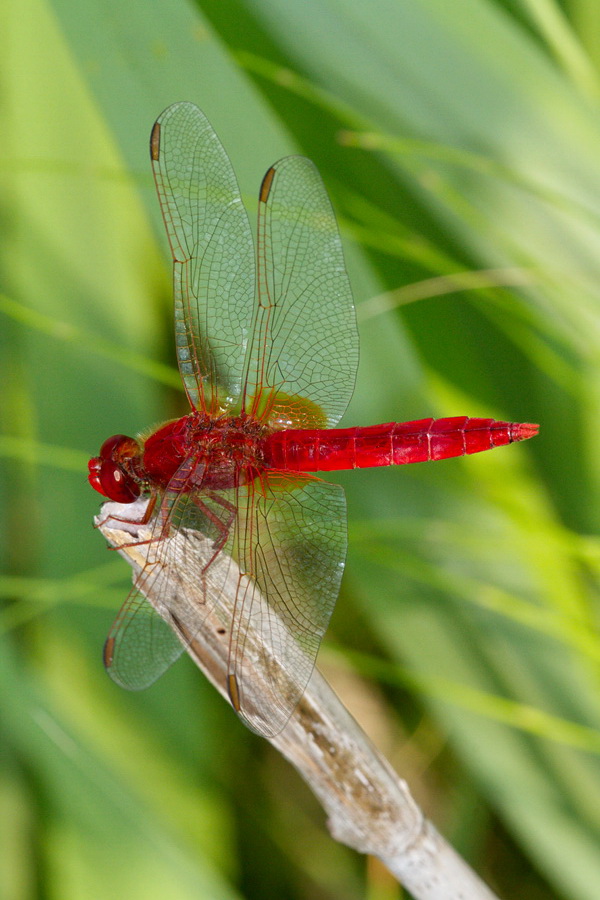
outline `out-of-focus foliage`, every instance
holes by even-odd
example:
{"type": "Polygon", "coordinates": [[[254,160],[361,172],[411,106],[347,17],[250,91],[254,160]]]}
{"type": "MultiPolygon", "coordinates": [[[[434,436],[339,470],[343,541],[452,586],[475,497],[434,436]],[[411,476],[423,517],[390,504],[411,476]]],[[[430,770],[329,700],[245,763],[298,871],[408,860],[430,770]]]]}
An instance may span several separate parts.
{"type": "Polygon", "coordinates": [[[169,102],[188,98],[203,108],[227,147],[251,208],[263,171],[279,156],[299,151],[316,160],[341,221],[361,326],[361,369],[347,425],[461,413],[542,423],[537,440],[468,459],[340,476],[348,492],[351,546],[342,594],[321,660],[341,692],[457,849],[506,897],[596,899],[600,882],[600,730],[598,608],[600,477],[600,103],[598,9],[593,0],[564,4],[518,0],[290,0],[117,2],[113,0],[27,0],[6,12],[2,38],[3,134],[0,149],[0,420],[2,546],[0,645],[0,894],[7,900],[38,897],[72,900],[261,897],[344,898],[401,896],[383,872],[331,841],[315,800],[270,747],[247,731],[186,660],[144,694],[128,695],[107,680],[100,662],[101,641],[126,590],[129,573],[90,526],[98,499],[86,485],[85,463],[109,434],[139,430],[185,410],[174,373],[166,244],[149,173],[147,141],[152,121],[169,102]]]}

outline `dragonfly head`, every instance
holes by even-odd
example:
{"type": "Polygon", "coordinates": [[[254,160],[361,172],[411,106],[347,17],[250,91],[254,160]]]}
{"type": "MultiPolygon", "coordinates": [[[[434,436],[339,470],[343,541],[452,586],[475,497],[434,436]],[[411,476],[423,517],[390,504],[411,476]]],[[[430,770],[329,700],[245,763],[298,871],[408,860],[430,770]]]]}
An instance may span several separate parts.
{"type": "Polygon", "coordinates": [[[125,503],[131,503],[139,497],[141,492],[141,486],[134,474],[134,463],[141,458],[141,449],[136,439],[123,435],[114,435],[103,443],[98,457],[91,458],[88,464],[89,473],[88,480],[92,487],[105,497],[116,502],[125,503]]]}

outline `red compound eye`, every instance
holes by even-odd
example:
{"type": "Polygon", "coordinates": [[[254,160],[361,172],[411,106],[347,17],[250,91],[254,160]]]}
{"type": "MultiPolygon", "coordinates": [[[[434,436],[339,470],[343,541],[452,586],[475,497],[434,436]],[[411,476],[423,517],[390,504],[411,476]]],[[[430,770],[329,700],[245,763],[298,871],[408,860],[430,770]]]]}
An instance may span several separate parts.
{"type": "Polygon", "coordinates": [[[125,435],[117,434],[109,438],[102,444],[99,455],[102,460],[110,460],[117,461],[134,458],[140,455],[140,447],[138,443],[135,439],[125,435]]]}
{"type": "Polygon", "coordinates": [[[139,497],[141,490],[139,484],[117,465],[113,463],[105,462],[102,466],[100,474],[100,481],[103,493],[112,500],[123,503],[127,503],[132,502],[139,497]]]}
{"type": "Polygon", "coordinates": [[[103,461],[98,458],[93,458],[89,464],[89,474],[88,479],[91,486],[102,495],[115,502],[130,503],[140,496],[141,488],[139,484],[116,464],[110,461],[103,461]]]}
{"type": "Polygon", "coordinates": [[[90,485],[102,495],[116,502],[131,503],[140,496],[141,488],[137,482],[124,467],[123,463],[136,458],[140,455],[140,446],[134,439],[123,435],[114,435],[103,443],[99,456],[91,459],[88,464],[89,473],[88,478],[90,485]]]}

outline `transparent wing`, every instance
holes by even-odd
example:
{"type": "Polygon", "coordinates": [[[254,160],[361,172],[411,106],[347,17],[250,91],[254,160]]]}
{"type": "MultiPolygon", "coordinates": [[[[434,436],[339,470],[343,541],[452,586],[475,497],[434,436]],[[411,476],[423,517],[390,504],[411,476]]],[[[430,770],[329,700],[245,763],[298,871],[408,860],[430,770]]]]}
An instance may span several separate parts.
{"type": "Polygon", "coordinates": [[[268,738],[282,731],[306,688],[339,591],[346,553],[346,517],[343,488],[322,481],[271,475],[258,492],[252,484],[238,490],[175,495],[168,513],[170,527],[187,536],[182,557],[180,548],[175,566],[171,557],[173,542],[162,538],[166,527],[155,522],[149,562],[136,580],[136,585],[115,621],[105,645],[105,663],[110,677],[125,688],[140,689],[152,684],[195,638],[209,614],[219,612],[219,600],[224,591],[237,593],[231,622],[222,617],[223,630],[229,630],[228,684],[235,709],[248,726],[268,738]],[[178,584],[161,581],[164,571],[178,571],[178,584]],[[143,597],[150,591],[161,616],[143,597]],[[202,584],[202,591],[188,589],[202,584]]]}
{"type": "MultiPolygon", "coordinates": [[[[129,690],[139,690],[149,687],[177,660],[184,650],[184,646],[173,629],[153,608],[139,589],[134,588],[128,596],[111,627],[104,646],[104,663],[108,673],[117,684],[129,690]]],[[[149,582],[149,571],[145,577],[149,582]]]]}
{"type": "Polygon", "coordinates": [[[233,681],[232,698],[240,716],[252,729],[266,736],[274,736],[283,729],[304,692],[311,675],[322,638],[326,630],[339,592],[347,548],[345,496],[341,487],[317,480],[298,480],[294,483],[274,474],[263,492],[248,492],[246,502],[240,497],[235,551],[241,568],[249,577],[242,579],[231,626],[229,673],[230,690],[233,681]],[[258,670],[261,683],[261,694],[246,689],[258,670]]]}
{"type": "Polygon", "coordinates": [[[146,688],[157,680],[180,655],[202,626],[206,618],[217,606],[229,575],[230,558],[218,552],[229,537],[236,513],[228,502],[206,496],[205,503],[201,491],[194,494],[180,493],[181,481],[190,476],[195,464],[193,460],[186,460],[174,477],[161,502],[161,508],[153,521],[151,537],[148,543],[148,561],[135,579],[135,585],[112,625],[105,644],[104,657],[105,666],[112,679],[123,687],[133,690],[146,688]],[[183,539],[176,542],[167,539],[176,530],[183,539]],[[165,573],[177,573],[177,580],[167,580],[165,573]],[[145,595],[152,595],[154,606],[150,604],[145,595]]]}
{"type": "Polygon", "coordinates": [[[313,163],[304,157],[288,157],[278,162],[266,173],[259,195],[257,250],[258,304],[248,362],[245,408],[260,415],[272,396],[278,393],[290,399],[291,421],[298,420],[303,427],[335,425],[345,410],[353,392],[358,362],[358,336],[352,292],[344,263],[341,241],[334,213],[322,180],[313,163]]]}
{"type": "Polygon", "coordinates": [[[191,405],[208,413],[232,406],[240,395],[246,348],[253,314],[255,285],[254,247],[250,227],[230,161],[211,125],[201,111],[191,103],[182,102],[170,106],[159,116],[152,130],[150,148],[154,177],[173,258],[176,349],[180,371],[191,405]]]}

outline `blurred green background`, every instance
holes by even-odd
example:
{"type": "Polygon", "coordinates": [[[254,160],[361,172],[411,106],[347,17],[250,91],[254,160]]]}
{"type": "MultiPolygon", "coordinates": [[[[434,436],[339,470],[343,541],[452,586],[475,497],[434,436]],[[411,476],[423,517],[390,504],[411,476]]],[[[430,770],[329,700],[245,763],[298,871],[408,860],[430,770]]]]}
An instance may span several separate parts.
{"type": "Polygon", "coordinates": [[[343,588],[319,664],[444,834],[503,897],[597,899],[600,894],[600,643],[598,639],[600,360],[600,6],[591,0],[289,0],[118,2],[114,0],[24,0],[3,9],[0,171],[0,373],[2,554],[0,640],[0,896],[4,899],[306,898],[390,900],[404,894],[381,867],[332,842],[317,803],[295,773],[268,744],[246,730],[186,658],[142,695],[120,691],[104,674],[100,654],[105,634],[128,589],[129,571],[91,527],[99,499],[86,484],[86,461],[113,432],[134,433],[186,410],[173,367],[170,276],[167,249],[150,175],[147,144],[151,123],[166,105],[187,98],[203,108],[227,148],[251,211],[263,172],[279,156],[300,151],[317,162],[338,213],[359,313],[362,355],[357,390],[344,425],[462,414],[542,423],[536,440],[463,460],[343,474],[350,513],[350,550],[343,588]]]}

